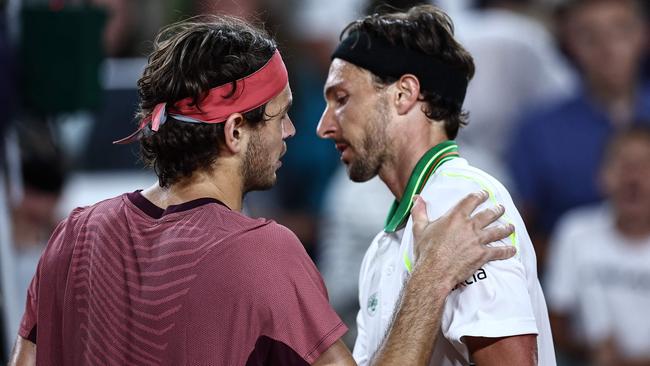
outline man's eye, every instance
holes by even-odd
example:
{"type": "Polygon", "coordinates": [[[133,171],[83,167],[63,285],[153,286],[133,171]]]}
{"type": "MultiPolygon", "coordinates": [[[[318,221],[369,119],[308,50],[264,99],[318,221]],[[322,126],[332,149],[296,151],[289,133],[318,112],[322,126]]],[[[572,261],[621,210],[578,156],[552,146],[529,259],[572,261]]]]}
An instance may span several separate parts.
{"type": "Polygon", "coordinates": [[[348,95],[344,95],[340,96],[337,96],[336,100],[337,104],[342,105],[346,103],[348,99],[348,95]]]}

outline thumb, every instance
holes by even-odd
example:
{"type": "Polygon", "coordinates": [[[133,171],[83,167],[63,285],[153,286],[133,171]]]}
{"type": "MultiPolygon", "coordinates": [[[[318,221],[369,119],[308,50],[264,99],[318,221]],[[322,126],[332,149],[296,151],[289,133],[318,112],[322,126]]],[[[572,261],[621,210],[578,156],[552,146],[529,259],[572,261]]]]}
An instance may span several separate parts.
{"type": "Polygon", "coordinates": [[[429,223],[426,207],[426,202],[421,198],[422,197],[418,195],[414,197],[414,204],[411,210],[411,215],[413,222],[413,234],[417,239],[429,223]]]}

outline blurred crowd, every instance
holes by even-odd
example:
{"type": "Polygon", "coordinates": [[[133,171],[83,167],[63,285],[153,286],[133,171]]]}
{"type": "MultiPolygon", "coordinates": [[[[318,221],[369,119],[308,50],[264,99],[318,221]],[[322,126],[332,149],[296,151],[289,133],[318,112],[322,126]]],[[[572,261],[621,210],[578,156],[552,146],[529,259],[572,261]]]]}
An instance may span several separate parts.
{"type": "MultiPolygon", "coordinates": [[[[138,97],[136,85],[155,33],[164,25],[198,14],[233,14],[262,25],[275,36],[288,67],[295,100],[290,113],[298,134],[287,142],[288,148],[276,187],[268,191],[250,193],[245,202],[247,214],[271,218],[295,231],[323,274],[332,303],[351,329],[345,340],[352,346],[358,301],[357,285],[360,262],[374,235],[381,230],[393,197],[377,178],[365,183],[350,183],[333,145],[316,137],[315,128],[324,107],[322,91],[332,51],[345,24],[363,14],[407,8],[427,1],[321,0],[0,0],[0,243],[2,327],[1,363],[21,317],[26,290],[40,253],[56,223],[73,208],[146,186],[156,178],[137,162],[137,147],[110,144],[132,130],[138,97]]],[[[456,37],[475,58],[476,72],[463,107],[470,113],[470,124],[459,132],[460,153],[472,163],[497,177],[514,195],[536,248],[539,272],[550,313],[559,365],[650,365],[650,318],[643,313],[650,308],[650,80],[648,10],[644,0],[431,0],[448,12],[455,24],[456,37]]]]}

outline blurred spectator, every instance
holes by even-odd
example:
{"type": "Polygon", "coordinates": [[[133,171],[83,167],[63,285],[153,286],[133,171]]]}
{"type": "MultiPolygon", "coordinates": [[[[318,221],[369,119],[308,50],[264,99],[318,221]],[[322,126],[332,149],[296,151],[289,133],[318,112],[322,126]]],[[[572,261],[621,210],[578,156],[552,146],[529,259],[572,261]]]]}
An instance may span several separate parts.
{"type": "Polygon", "coordinates": [[[26,298],[26,290],[33,275],[42,250],[59,219],[56,210],[65,182],[66,172],[63,155],[57,145],[52,138],[46,125],[39,122],[30,123],[22,122],[18,129],[21,154],[20,172],[21,174],[22,194],[18,202],[14,202],[10,212],[11,216],[13,240],[16,258],[15,262],[16,278],[18,282],[18,298],[22,299],[26,298]]]}
{"type": "Polygon", "coordinates": [[[135,20],[134,13],[134,2],[126,0],[91,0],[94,5],[104,8],[108,14],[108,20],[104,32],[104,49],[107,56],[123,56],[127,51],[130,36],[133,34],[135,20]]]}
{"type": "Polygon", "coordinates": [[[558,51],[553,39],[543,24],[529,15],[534,5],[532,0],[481,0],[472,8],[461,11],[456,10],[450,14],[454,22],[456,37],[473,56],[476,67],[476,73],[468,89],[464,107],[470,114],[470,123],[463,130],[458,139],[464,155],[477,166],[488,171],[508,186],[509,180],[504,162],[507,145],[501,142],[509,140],[523,112],[571,96],[575,83],[573,72],[558,51]]]}
{"type": "MultiPolygon", "coordinates": [[[[13,100],[12,96],[15,94],[12,69],[13,63],[13,55],[10,48],[7,19],[7,1],[0,0],[0,108],[3,112],[0,121],[0,179],[4,181],[0,185],[0,226],[0,231],[6,231],[0,234],[0,256],[9,246],[7,242],[8,208],[5,203],[7,193],[4,186],[6,167],[5,134],[7,127],[11,120],[13,105],[13,100]]],[[[4,362],[7,358],[8,349],[6,347],[9,343],[5,336],[8,322],[6,310],[11,309],[6,302],[1,300],[6,298],[6,294],[5,281],[0,281],[0,362],[4,362]]]]}
{"type": "Polygon", "coordinates": [[[349,329],[348,333],[344,336],[344,340],[351,348],[356,338],[356,317],[359,310],[358,290],[359,286],[359,271],[365,253],[377,232],[383,229],[386,214],[393,203],[394,197],[378,177],[363,183],[356,183],[351,181],[342,165],[334,175],[325,195],[323,217],[320,224],[319,239],[319,269],[327,286],[330,302],[349,329]]]}
{"type": "MultiPolygon", "coordinates": [[[[5,7],[0,0],[0,89],[0,108],[3,112],[3,116],[0,120],[0,161],[4,160],[4,138],[7,125],[11,118],[11,112],[13,108],[13,101],[11,97],[15,93],[14,88],[12,66],[12,56],[8,34],[8,30],[6,22],[5,7]]],[[[3,165],[0,162],[0,167],[3,165]]]]}
{"type": "Polygon", "coordinates": [[[516,189],[519,195],[522,213],[535,243],[539,262],[543,265],[547,238],[559,216],[573,207],[598,201],[601,197],[597,188],[597,173],[605,143],[617,128],[650,117],[650,87],[640,81],[640,64],[645,45],[645,25],[637,2],[633,0],[570,0],[558,12],[561,38],[567,53],[571,56],[582,76],[582,85],[577,95],[547,109],[528,115],[520,128],[515,134],[508,159],[516,189]]]}
{"type": "MultiPolygon", "coordinates": [[[[2,317],[6,323],[2,330],[10,334],[17,331],[22,314],[28,286],[35,271],[40,254],[59,218],[56,212],[56,207],[64,183],[65,171],[62,154],[53,139],[50,128],[43,121],[29,121],[23,118],[19,123],[12,123],[7,153],[8,178],[5,182],[4,175],[0,174],[2,195],[6,193],[4,189],[7,182],[11,197],[0,199],[0,206],[6,202],[8,218],[0,217],[0,246],[3,295],[2,301],[3,311],[2,317]]],[[[0,216],[5,212],[5,207],[1,207],[0,216]]]]}
{"type": "Polygon", "coordinates": [[[550,311],[556,350],[572,357],[577,365],[585,364],[587,358],[596,366],[650,365],[650,318],[643,312],[650,307],[650,128],[637,126],[622,133],[613,140],[606,151],[601,177],[602,186],[608,202],[599,206],[576,209],[561,219],[553,239],[549,259],[546,292],[550,311]]]}

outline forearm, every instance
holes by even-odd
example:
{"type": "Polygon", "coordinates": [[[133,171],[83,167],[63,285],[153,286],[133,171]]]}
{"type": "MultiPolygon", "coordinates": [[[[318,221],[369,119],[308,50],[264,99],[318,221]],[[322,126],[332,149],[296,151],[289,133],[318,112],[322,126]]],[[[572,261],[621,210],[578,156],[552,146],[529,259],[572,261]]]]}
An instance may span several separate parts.
{"type": "Polygon", "coordinates": [[[18,336],[9,362],[9,366],[31,366],[36,364],[36,345],[30,341],[18,336]]]}
{"type": "Polygon", "coordinates": [[[392,325],[381,346],[375,355],[371,364],[376,365],[393,365],[397,364],[412,365],[423,365],[428,363],[433,350],[433,345],[439,332],[445,301],[452,288],[447,281],[440,281],[445,277],[441,273],[421,271],[417,270],[420,265],[432,269],[430,262],[417,263],[413,274],[405,286],[392,325]]]}

